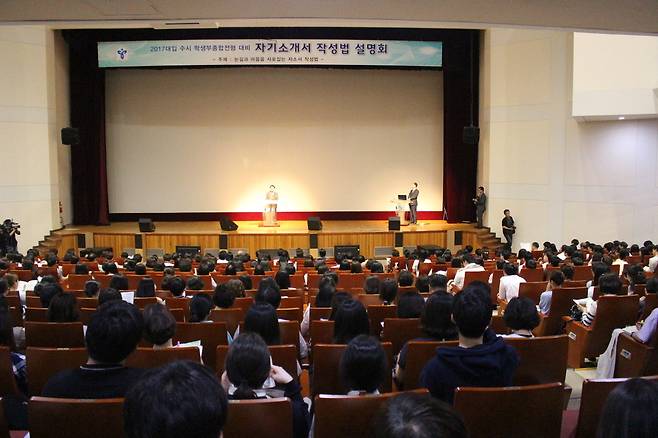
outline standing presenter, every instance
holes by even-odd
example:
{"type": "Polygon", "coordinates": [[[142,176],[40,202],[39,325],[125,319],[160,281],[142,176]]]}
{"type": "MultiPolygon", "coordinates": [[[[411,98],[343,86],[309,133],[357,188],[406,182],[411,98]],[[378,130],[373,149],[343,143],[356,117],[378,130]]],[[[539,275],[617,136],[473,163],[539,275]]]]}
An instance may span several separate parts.
{"type": "Polygon", "coordinates": [[[277,209],[279,196],[274,185],[270,185],[269,190],[266,194],[265,199],[265,207],[263,213],[263,226],[275,226],[277,222],[277,209]]]}
{"type": "Polygon", "coordinates": [[[410,212],[410,224],[417,224],[417,207],[418,203],[417,199],[419,195],[418,184],[417,182],[414,182],[408,196],[410,212]]]}

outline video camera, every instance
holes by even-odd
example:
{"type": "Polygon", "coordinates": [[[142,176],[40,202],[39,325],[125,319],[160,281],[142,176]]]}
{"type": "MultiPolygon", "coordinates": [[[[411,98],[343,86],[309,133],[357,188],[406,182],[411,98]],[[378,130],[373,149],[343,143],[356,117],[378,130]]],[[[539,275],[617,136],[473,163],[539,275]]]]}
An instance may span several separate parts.
{"type": "Polygon", "coordinates": [[[17,230],[21,227],[19,223],[13,221],[13,219],[7,219],[1,224],[0,225],[0,229],[4,232],[8,233],[12,231],[13,230],[17,230]]]}

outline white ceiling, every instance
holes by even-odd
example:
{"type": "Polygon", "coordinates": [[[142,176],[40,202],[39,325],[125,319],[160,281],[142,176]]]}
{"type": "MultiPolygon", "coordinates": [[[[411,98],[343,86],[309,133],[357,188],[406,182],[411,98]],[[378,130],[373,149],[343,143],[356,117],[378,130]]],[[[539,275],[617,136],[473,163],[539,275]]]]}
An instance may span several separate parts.
{"type": "Polygon", "coordinates": [[[184,0],[0,0],[0,24],[48,23],[53,27],[161,27],[164,22],[177,20],[199,22],[201,26],[291,26],[466,27],[519,26],[603,32],[658,34],[658,0],[184,0]]]}

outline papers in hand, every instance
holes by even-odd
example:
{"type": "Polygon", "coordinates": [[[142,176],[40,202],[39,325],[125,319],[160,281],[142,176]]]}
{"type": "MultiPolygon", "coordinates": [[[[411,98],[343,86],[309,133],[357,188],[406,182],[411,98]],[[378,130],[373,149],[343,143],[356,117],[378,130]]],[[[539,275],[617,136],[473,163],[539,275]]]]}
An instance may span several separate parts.
{"type": "Polygon", "coordinates": [[[134,296],[135,292],[131,291],[127,292],[121,292],[122,297],[122,301],[123,300],[131,304],[134,304],[134,296]]]}
{"type": "Polygon", "coordinates": [[[203,347],[200,340],[195,340],[197,341],[192,341],[183,343],[179,342],[175,347],[197,347],[199,351],[200,358],[202,358],[203,347]]]}

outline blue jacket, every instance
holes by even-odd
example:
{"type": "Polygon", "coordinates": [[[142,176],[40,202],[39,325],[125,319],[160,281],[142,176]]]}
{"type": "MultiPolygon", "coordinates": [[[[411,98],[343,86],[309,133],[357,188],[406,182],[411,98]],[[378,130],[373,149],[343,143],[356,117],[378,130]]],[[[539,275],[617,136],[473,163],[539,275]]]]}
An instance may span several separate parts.
{"type": "Polygon", "coordinates": [[[438,348],[436,356],[427,363],[421,374],[421,385],[427,388],[433,396],[452,405],[455,388],[462,386],[479,387],[493,387],[512,386],[513,377],[519,362],[517,354],[514,348],[506,344],[501,337],[493,337],[489,339],[485,338],[485,343],[471,348],[453,347],[446,347],[438,348]]]}

